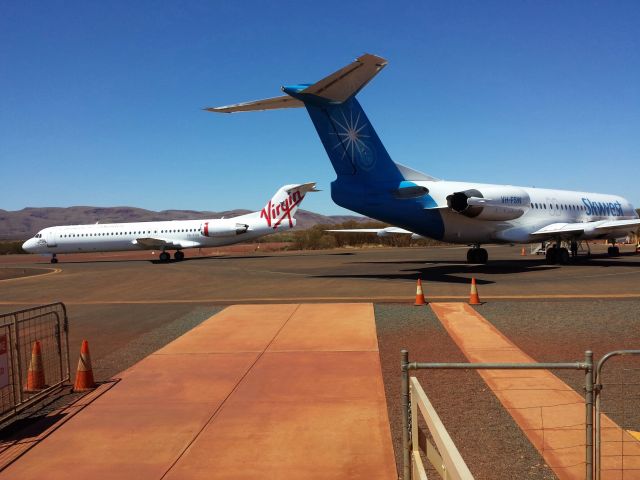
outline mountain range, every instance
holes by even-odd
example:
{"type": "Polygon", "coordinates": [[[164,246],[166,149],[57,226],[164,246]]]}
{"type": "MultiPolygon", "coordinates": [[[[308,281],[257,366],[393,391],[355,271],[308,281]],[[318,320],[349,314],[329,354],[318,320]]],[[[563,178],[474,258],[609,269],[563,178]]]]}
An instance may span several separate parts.
{"type": "MultiPolygon", "coordinates": [[[[209,211],[175,210],[154,211],[132,207],[104,207],[75,206],[63,208],[53,207],[27,208],[17,211],[8,211],[0,209],[0,240],[21,240],[29,238],[42,229],[50,226],[101,223],[117,223],[176,220],[226,218],[249,213],[251,211],[241,209],[218,212],[209,211]]],[[[309,228],[317,224],[335,224],[347,221],[370,221],[365,217],[346,215],[338,215],[328,216],[300,209],[296,212],[297,228],[302,229],[309,228]]]]}

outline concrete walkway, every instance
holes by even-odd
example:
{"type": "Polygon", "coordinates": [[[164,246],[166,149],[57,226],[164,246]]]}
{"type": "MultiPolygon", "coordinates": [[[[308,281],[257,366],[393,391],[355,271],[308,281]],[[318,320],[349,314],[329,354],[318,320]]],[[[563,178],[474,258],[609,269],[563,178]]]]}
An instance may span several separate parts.
{"type": "MultiPolygon", "coordinates": [[[[585,476],[585,406],[583,397],[548,370],[478,370],[478,372],[558,477],[562,480],[583,480],[585,476]]],[[[521,350],[469,305],[462,303],[432,303],[431,307],[447,331],[470,362],[531,363],[536,361],[521,350]]],[[[640,479],[640,443],[603,414],[602,421],[603,431],[602,480],[640,479]],[[624,461],[624,477],[622,470],[624,461]]],[[[576,375],[585,375],[580,371],[576,371],[576,375]]]]}
{"type": "Polygon", "coordinates": [[[304,305],[255,305],[231,306],[121,374],[121,380],[2,472],[0,479],[139,479],[334,478],[397,479],[380,365],[372,304],[304,305]]]}

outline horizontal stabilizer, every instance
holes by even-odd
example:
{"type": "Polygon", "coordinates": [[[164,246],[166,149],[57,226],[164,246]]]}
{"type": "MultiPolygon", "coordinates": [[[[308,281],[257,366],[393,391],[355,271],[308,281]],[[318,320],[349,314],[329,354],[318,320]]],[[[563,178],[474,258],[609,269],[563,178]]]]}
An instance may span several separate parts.
{"type": "Polygon", "coordinates": [[[342,103],[358,93],[376,75],[389,63],[383,58],[370,54],[364,54],[348,65],[299,92],[301,94],[309,94],[326,99],[333,102],[342,103]]]}
{"type": "Polygon", "coordinates": [[[303,194],[305,194],[309,192],[318,192],[321,190],[316,189],[316,184],[315,182],[311,182],[309,183],[301,184],[289,186],[290,187],[286,188],[286,192],[289,193],[294,191],[298,191],[302,193],[303,194]]]}
{"type": "Polygon", "coordinates": [[[287,95],[277,97],[254,101],[247,102],[226,106],[205,108],[206,111],[221,113],[230,113],[246,111],[260,111],[276,109],[291,108],[296,108],[304,106],[303,102],[287,95]]]}

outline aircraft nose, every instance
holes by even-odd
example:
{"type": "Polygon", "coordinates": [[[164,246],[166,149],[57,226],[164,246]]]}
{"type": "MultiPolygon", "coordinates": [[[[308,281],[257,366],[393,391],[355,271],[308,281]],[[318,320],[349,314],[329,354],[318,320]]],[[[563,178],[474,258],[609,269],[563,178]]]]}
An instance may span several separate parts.
{"type": "Polygon", "coordinates": [[[23,243],[22,248],[25,251],[30,253],[33,252],[33,251],[35,247],[35,240],[32,238],[29,239],[23,243]]]}

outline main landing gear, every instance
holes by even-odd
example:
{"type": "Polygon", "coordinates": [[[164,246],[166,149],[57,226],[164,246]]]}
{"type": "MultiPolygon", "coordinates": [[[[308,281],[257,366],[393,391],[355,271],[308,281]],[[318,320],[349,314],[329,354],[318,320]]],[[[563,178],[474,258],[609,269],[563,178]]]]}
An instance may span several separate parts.
{"type": "MultiPolygon", "coordinates": [[[[168,262],[170,259],[170,255],[168,252],[164,251],[160,253],[159,258],[160,262],[168,262]]],[[[174,255],[174,259],[177,261],[182,261],[184,258],[184,254],[181,250],[177,250],[174,255]]]]}
{"type": "Polygon", "coordinates": [[[619,247],[614,244],[616,243],[612,243],[612,244],[608,249],[607,254],[608,252],[608,256],[613,257],[619,256],[620,253],[619,248],[619,247]]]}
{"type": "Polygon", "coordinates": [[[488,260],[488,254],[486,249],[482,248],[481,249],[479,245],[475,245],[474,247],[468,250],[467,255],[467,262],[473,264],[486,264],[488,260]]]}
{"type": "Polygon", "coordinates": [[[559,243],[554,246],[546,249],[546,264],[568,264],[570,260],[570,255],[568,249],[563,247],[558,247],[559,243]]]}
{"type": "Polygon", "coordinates": [[[58,263],[58,260],[55,253],[53,254],[52,255],[52,259],[51,257],[50,263],[54,264],[58,263]]]}

